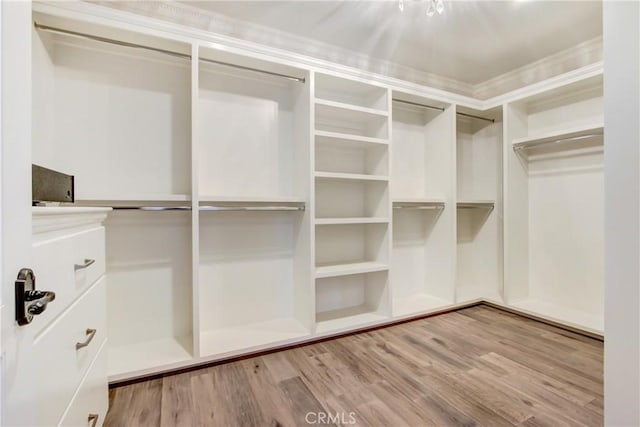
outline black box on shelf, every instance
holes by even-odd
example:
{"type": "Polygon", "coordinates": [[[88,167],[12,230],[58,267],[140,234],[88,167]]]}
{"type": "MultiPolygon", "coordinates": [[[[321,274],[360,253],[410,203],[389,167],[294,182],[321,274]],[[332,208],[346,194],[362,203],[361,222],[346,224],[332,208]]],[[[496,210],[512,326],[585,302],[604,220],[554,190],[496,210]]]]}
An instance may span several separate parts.
{"type": "Polygon", "coordinates": [[[36,205],[42,202],[64,202],[73,203],[75,199],[74,188],[74,176],[66,174],[46,168],[33,164],[32,167],[32,204],[36,205]]]}

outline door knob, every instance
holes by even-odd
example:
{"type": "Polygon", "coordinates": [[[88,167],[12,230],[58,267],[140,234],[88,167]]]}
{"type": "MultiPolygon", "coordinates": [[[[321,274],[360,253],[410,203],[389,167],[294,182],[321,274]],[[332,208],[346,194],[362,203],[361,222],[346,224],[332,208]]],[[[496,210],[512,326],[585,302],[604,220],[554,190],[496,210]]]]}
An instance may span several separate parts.
{"type": "Polygon", "coordinates": [[[15,315],[16,321],[21,327],[32,322],[34,316],[44,312],[49,302],[55,300],[55,292],[36,290],[36,286],[35,275],[31,269],[24,268],[19,271],[15,284],[15,315]]]}

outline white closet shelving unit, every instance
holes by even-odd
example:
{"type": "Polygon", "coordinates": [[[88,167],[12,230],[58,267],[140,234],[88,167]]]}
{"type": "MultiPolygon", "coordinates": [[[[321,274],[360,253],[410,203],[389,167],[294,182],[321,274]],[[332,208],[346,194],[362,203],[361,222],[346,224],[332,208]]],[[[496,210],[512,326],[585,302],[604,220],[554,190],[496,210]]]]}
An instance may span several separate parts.
{"type": "Polygon", "coordinates": [[[390,97],[388,88],[320,73],[314,73],[314,142],[315,256],[316,332],[321,333],[332,332],[365,326],[389,318],[390,312],[388,273],[390,250],[390,220],[389,175],[390,97]]]}
{"type": "Polygon", "coordinates": [[[484,300],[595,333],[602,333],[602,210],[602,76],[569,79],[505,95],[506,103],[474,100],[346,69],[313,67],[293,59],[239,47],[183,28],[141,27],[115,18],[97,18],[99,6],[84,3],[34,4],[35,22],[64,30],[33,29],[33,162],[75,175],[78,204],[115,207],[106,225],[110,381],[119,381],[384,324],[484,300]],[[67,34],[65,30],[115,40],[119,45],[67,34]],[[458,113],[482,116],[494,122],[471,119],[458,113]]]}
{"type": "Polygon", "coordinates": [[[508,238],[505,251],[506,297],[510,306],[553,320],[585,328],[597,333],[603,333],[604,232],[603,167],[603,101],[602,75],[592,77],[535,94],[508,104],[506,108],[506,131],[505,157],[507,161],[505,171],[507,203],[505,227],[508,238]]]}
{"type": "Polygon", "coordinates": [[[503,249],[502,222],[502,130],[501,107],[490,111],[477,111],[465,109],[459,109],[457,117],[457,151],[456,155],[457,171],[457,259],[456,302],[462,302],[483,299],[499,303],[503,303],[502,253],[503,249]]]}
{"type": "Polygon", "coordinates": [[[194,240],[198,240],[197,291],[197,315],[199,356],[208,357],[259,349],[267,345],[281,344],[310,335],[313,326],[310,251],[310,215],[305,208],[309,199],[310,135],[308,120],[311,105],[308,74],[301,70],[262,61],[250,61],[246,58],[202,46],[198,51],[199,64],[194,62],[194,85],[198,95],[194,118],[196,149],[193,156],[198,171],[193,181],[198,193],[194,210],[199,226],[194,240]],[[281,74],[297,76],[300,81],[216,63],[210,61],[221,62],[281,74]]]}
{"type": "MultiPolygon", "coordinates": [[[[61,33],[34,29],[33,36],[33,162],[75,175],[77,201],[86,204],[121,207],[189,205],[191,197],[190,120],[190,60],[156,52],[115,45],[61,33]]],[[[113,211],[106,222],[106,246],[109,341],[109,371],[112,376],[191,360],[193,356],[191,315],[192,309],[191,244],[191,220],[188,212],[138,210],[113,211]]],[[[191,50],[190,45],[108,28],[52,18],[35,14],[36,22],[130,43],[143,41],[145,45],[186,54],[191,50]]]]}
{"type": "Polygon", "coordinates": [[[448,306],[454,302],[455,255],[455,107],[432,100],[419,98],[405,93],[394,91],[393,114],[392,176],[391,189],[393,200],[393,246],[391,276],[394,316],[406,316],[448,306]]]}

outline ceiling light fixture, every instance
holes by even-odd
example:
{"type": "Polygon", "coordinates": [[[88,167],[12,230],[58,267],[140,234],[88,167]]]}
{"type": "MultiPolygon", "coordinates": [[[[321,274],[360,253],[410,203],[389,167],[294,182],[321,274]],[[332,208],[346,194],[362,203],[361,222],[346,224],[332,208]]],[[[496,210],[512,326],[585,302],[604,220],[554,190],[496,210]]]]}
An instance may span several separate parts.
{"type": "MultiPolygon", "coordinates": [[[[426,11],[426,16],[431,17],[437,12],[440,16],[444,11],[444,0],[427,0],[428,3],[426,11]]],[[[400,11],[404,11],[404,4],[405,0],[399,0],[398,6],[400,11]]]]}

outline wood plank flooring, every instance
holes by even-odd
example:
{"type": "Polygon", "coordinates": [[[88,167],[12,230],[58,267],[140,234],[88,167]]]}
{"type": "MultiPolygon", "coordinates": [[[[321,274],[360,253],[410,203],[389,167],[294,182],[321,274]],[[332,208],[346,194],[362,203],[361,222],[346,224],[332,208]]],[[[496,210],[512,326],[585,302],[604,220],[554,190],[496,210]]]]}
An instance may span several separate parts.
{"type": "Polygon", "coordinates": [[[337,425],[384,426],[598,426],[603,425],[603,344],[599,341],[486,306],[478,306],[373,331],[167,377],[115,388],[110,391],[110,409],[104,426],[275,426],[337,425]]]}

